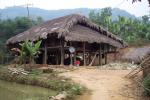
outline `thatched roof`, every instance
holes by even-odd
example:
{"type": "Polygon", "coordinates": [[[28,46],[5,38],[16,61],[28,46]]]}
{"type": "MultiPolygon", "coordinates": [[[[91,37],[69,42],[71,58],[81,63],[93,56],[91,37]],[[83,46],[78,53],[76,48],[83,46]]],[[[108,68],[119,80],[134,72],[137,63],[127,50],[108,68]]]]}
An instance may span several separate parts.
{"type": "Polygon", "coordinates": [[[123,47],[127,46],[125,42],[124,44],[124,41],[111,33],[107,31],[103,28],[102,27],[97,25],[93,23],[87,18],[84,16],[76,14],[73,14],[69,15],[51,20],[49,21],[47,21],[40,25],[33,27],[30,29],[11,38],[7,40],[7,45],[16,43],[21,42],[26,40],[35,41],[41,39],[45,39],[53,33],[53,34],[57,34],[58,38],[62,37],[67,41],[80,41],[92,43],[96,42],[97,43],[101,43],[101,42],[110,44],[111,45],[117,47],[123,47]]]}
{"type": "MultiPolygon", "coordinates": [[[[141,3],[141,0],[132,0],[133,3],[137,1],[140,1],[141,3]]],[[[147,0],[149,4],[150,4],[150,0],[147,0]]],[[[143,1],[144,1],[145,0],[143,0],[143,1]]]]}
{"type": "Polygon", "coordinates": [[[123,56],[123,59],[129,61],[134,61],[134,63],[138,63],[136,64],[141,63],[142,60],[149,55],[150,55],[150,47],[143,47],[141,48],[137,48],[130,51],[123,56]]]}

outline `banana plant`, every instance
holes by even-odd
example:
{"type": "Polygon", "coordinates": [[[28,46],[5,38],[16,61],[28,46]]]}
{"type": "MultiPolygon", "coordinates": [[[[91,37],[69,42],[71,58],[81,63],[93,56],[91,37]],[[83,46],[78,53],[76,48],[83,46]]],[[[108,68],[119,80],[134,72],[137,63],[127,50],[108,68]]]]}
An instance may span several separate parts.
{"type": "Polygon", "coordinates": [[[32,66],[30,65],[34,63],[34,59],[36,58],[39,53],[39,49],[42,41],[37,41],[36,43],[26,40],[25,42],[20,44],[21,47],[20,58],[21,63],[24,63],[25,65],[26,61],[29,61],[30,66],[32,66]]]}

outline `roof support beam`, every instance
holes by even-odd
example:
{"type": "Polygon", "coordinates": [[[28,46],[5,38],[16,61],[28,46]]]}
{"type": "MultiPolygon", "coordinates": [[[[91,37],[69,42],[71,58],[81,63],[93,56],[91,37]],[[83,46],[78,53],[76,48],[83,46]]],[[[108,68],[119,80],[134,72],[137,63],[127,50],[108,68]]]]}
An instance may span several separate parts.
{"type": "Polygon", "coordinates": [[[108,48],[108,44],[105,44],[104,47],[104,54],[105,64],[107,64],[107,54],[108,48]]]}
{"type": "Polygon", "coordinates": [[[61,38],[60,42],[61,46],[60,50],[61,54],[61,63],[59,64],[64,65],[64,40],[61,38]]]}
{"type": "Polygon", "coordinates": [[[102,55],[101,44],[99,44],[99,64],[101,67],[102,63],[102,55]]]}
{"type": "Polygon", "coordinates": [[[47,64],[47,41],[45,41],[44,44],[44,51],[43,60],[43,64],[47,64]]]}
{"type": "Polygon", "coordinates": [[[85,42],[83,42],[83,54],[84,66],[86,66],[86,62],[85,51],[85,42]]]}

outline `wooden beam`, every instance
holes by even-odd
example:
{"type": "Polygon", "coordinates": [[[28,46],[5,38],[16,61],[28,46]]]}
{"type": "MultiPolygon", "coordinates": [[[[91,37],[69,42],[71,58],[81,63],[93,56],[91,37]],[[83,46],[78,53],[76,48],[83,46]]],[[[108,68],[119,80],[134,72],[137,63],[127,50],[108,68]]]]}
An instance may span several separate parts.
{"type": "Polygon", "coordinates": [[[115,47],[114,59],[115,62],[117,58],[117,49],[115,47]]]}
{"type": "Polygon", "coordinates": [[[47,41],[45,41],[44,46],[44,51],[43,60],[43,64],[47,64],[47,41]]]}
{"type": "Polygon", "coordinates": [[[61,47],[60,49],[61,53],[61,63],[59,64],[64,65],[64,40],[61,39],[60,41],[61,47]]]}
{"type": "Polygon", "coordinates": [[[86,66],[86,62],[85,53],[85,41],[83,44],[83,56],[84,66],[86,66]]]}
{"type": "Polygon", "coordinates": [[[102,55],[101,44],[99,44],[99,64],[101,67],[102,63],[102,55]]]}
{"type": "Polygon", "coordinates": [[[59,63],[59,54],[57,52],[56,57],[56,65],[60,64],[59,63]]]}
{"type": "Polygon", "coordinates": [[[108,52],[107,48],[107,44],[105,44],[104,47],[104,52],[105,64],[107,64],[107,50],[108,52]]]}
{"type": "Polygon", "coordinates": [[[90,64],[91,60],[91,52],[89,50],[89,63],[87,64],[90,64]]]}
{"type": "MultiPolygon", "coordinates": [[[[60,45],[58,46],[47,47],[47,49],[59,49],[63,46],[60,45]]],[[[65,46],[64,49],[68,49],[69,47],[70,46],[65,46]]],[[[44,48],[40,48],[40,50],[44,50],[44,48]]]]}

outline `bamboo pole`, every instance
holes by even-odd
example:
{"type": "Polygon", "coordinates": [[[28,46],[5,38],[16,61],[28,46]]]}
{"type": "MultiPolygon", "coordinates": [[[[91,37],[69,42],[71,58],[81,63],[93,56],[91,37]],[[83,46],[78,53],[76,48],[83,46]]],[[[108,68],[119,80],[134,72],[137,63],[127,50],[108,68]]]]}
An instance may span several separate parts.
{"type": "Polygon", "coordinates": [[[147,61],[149,59],[149,57],[143,60],[142,62],[140,63],[140,65],[138,65],[139,66],[132,70],[125,77],[129,77],[129,78],[135,76],[138,73],[144,69],[142,66],[143,63],[145,63],[145,61],[147,61]],[[136,71],[136,72],[135,71],[136,71]],[[135,73],[134,73],[135,72],[135,73]]]}
{"type": "Polygon", "coordinates": [[[88,66],[92,66],[98,53],[96,52],[98,51],[96,51],[94,56],[91,62],[88,66]]]}

